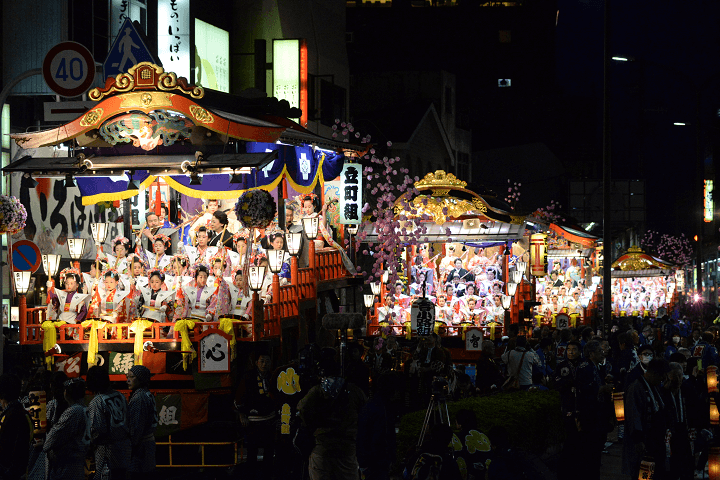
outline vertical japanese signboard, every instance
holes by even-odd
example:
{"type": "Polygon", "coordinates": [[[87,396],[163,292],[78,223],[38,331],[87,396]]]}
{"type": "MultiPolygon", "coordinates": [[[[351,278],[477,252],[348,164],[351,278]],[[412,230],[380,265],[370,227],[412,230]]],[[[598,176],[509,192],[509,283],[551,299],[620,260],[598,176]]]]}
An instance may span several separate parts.
{"type": "Polygon", "coordinates": [[[184,77],[190,81],[190,0],[158,0],[158,56],[161,61],[166,72],[174,72],[179,77],[184,77]]]}
{"type": "Polygon", "coordinates": [[[434,329],[435,315],[435,306],[431,301],[423,297],[415,300],[411,307],[411,328],[416,331],[418,335],[423,336],[432,334],[434,329]]]}
{"type": "Polygon", "coordinates": [[[308,64],[307,45],[305,39],[275,39],[273,43],[273,96],[281,100],[287,100],[291,107],[300,108],[302,112],[299,122],[303,127],[307,126],[308,116],[308,64]]]}
{"type": "Polygon", "coordinates": [[[340,177],[339,207],[339,223],[344,224],[357,224],[361,223],[362,217],[362,165],[353,163],[346,163],[343,167],[340,177]]]}
{"type": "Polygon", "coordinates": [[[708,223],[713,221],[714,211],[714,202],[713,197],[714,185],[714,181],[706,179],[704,183],[703,216],[704,222],[708,223]]]}

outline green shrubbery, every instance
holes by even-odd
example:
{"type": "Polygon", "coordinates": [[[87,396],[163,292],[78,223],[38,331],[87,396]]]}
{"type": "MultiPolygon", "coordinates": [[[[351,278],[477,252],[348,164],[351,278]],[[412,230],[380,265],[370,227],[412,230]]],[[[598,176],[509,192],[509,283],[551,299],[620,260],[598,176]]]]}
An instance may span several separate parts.
{"type": "MultiPolygon", "coordinates": [[[[503,393],[491,396],[467,398],[456,402],[448,402],[448,408],[453,424],[456,412],[462,409],[469,409],[475,412],[480,430],[486,434],[494,425],[502,425],[508,430],[512,446],[539,454],[544,453],[551,445],[556,445],[562,441],[563,431],[560,414],[559,394],[554,391],[519,392],[503,393]]],[[[425,415],[425,411],[418,411],[406,415],[401,418],[400,430],[397,436],[398,456],[402,457],[416,445],[425,415]]]]}

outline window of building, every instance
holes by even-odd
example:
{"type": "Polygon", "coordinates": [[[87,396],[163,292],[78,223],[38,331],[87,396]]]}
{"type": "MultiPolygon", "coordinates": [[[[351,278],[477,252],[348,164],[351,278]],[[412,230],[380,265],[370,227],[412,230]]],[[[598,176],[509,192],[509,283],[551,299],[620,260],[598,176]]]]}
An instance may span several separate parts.
{"type": "Polygon", "coordinates": [[[498,87],[503,88],[507,87],[511,87],[511,79],[498,79],[498,87]]]}
{"type": "Polygon", "coordinates": [[[108,43],[108,2],[95,2],[91,0],[69,0],[68,5],[68,36],[69,40],[77,42],[85,46],[92,54],[96,60],[103,61],[107,56],[109,46],[108,43]]]}
{"type": "Polygon", "coordinates": [[[320,121],[322,125],[331,126],[335,124],[335,118],[344,119],[347,117],[346,96],[346,89],[340,86],[325,80],[320,80],[320,121]]]}

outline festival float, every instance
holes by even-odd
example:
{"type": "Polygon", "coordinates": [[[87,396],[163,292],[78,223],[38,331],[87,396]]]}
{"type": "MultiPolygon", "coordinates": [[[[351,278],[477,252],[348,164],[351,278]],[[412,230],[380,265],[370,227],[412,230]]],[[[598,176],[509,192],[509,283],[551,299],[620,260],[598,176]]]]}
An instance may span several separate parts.
{"type": "Polygon", "coordinates": [[[10,176],[10,190],[19,200],[8,200],[12,215],[22,216],[18,206],[28,205],[28,225],[20,226],[6,214],[9,250],[17,253],[24,244],[39,255],[29,268],[12,265],[22,352],[31,353],[37,365],[75,377],[85,374],[91,365],[107,365],[111,380],[125,382],[125,375],[134,364],[143,364],[152,371],[160,423],[158,437],[225,416],[230,411],[233,359],[263,344],[279,362],[296,357],[297,349],[318,330],[327,305],[338,305],[338,297],[353,299],[361,282],[339,245],[327,237],[330,225],[342,232],[337,203],[326,197],[325,183],[338,182],[341,172],[350,171],[369,146],[321,138],[287,118],[300,116],[284,100],[243,98],[204,90],[152,63],[142,62],[88,93],[97,104],[73,121],[49,130],[12,135],[20,150],[2,173],[10,176]],[[105,295],[103,284],[117,276],[125,291],[148,287],[148,272],[165,269],[162,290],[186,296],[194,284],[181,274],[182,261],[204,249],[196,233],[211,226],[210,206],[231,217],[216,235],[221,246],[246,245],[243,252],[222,248],[206,258],[216,286],[240,270],[245,284],[236,288],[252,299],[243,315],[217,311],[215,317],[193,315],[201,294],[186,316],[168,321],[166,301],[152,295],[134,314],[118,318],[115,310],[127,300],[105,295]],[[115,255],[118,245],[134,245],[148,268],[144,275],[133,272],[135,260],[115,255]],[[151,230],[150,250],[141,232],[149,228],[144,214],[149,210],[167,222],[151,230]],[[260,247],[261,240],[280,237],[289,255],[273,255],[273,247],[260,247]],[[85,281],[77,293],[59,290],[69,277],[85,281]],[[53,318],[48,317],[50,297],[60,306],[53,318]],[[89,310],[80,323],[69,311],[83,310],[89,310]],[[58,156],[57,150],[69,146],[67,156],[58,156]],[[164,268],[167,246],[173,256],[164,268]],[[285,216],[294,209],[295,223],[285,216]],[[152,251],[156,244],[164,245],[160,252],[152,251]]]}
{"type": "Polygon", "coordinates": [[[676,276],[677,266],[671,263],[645,253],[639,246],[631,246],[627,251],[612,263],[612,306],[614,315],[620,317],[630,316],[656,318],[664,315],[671,311],[677,302],[680,292],[677,287],[676,276]]]}
{"type": "MultiPolygon", "coordinates": [[[[445,171],[436,171],[415,182],[412,190],[399,197],[395,203],[395,216],[400,219],[398,233],[402,250],[395,253],[403,257],[403,270],[398,276],[403,284],[387,285],[390,278],[386,275],[372,287],[374,296],[368,299],[373,312],[368,330],[369,335],[405,335],[408,339],[419,332],[409,309],[415,298],[427,297],[435,304],[434,329],[439,335],[453,339],[448,341],[455,358],[479,351],[481,338],[499,338],[510,323],[516,323],[524,313],[525,302],[531,299],[531,285],[527,278],[526,248],[522,249],[517,242],[525,232],[525,216],[513,212],[510,206],[498,200],[491,194],[482,196],[466,188],[468,183],[445,171]],[[456,343],[467,342],[470,347],[454,348],[456,343]],[[463,292],[462,296],[455,295],[460,288],[463,292]],[[469,306],[471,297],[474,304],[469,306]]],[[[363,222],[358,237],[370,244],[380,242],[382,235],[375,222],[363,222]]]]}

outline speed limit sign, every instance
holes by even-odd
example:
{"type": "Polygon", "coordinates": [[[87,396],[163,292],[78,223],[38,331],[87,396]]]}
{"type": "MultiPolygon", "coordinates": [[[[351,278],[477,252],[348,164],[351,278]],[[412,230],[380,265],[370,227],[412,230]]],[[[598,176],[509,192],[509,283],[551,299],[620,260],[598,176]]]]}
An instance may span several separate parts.
{"type": "Polygon", "coordinates": [[[93,83],[95,76],[95,63],[92,55],[87,48],[76,42],[66,41],[55,45],[44,58],[42,71],[45,82],[52,91],[64,97],[75,97],[85,93],[93,83]]]}

